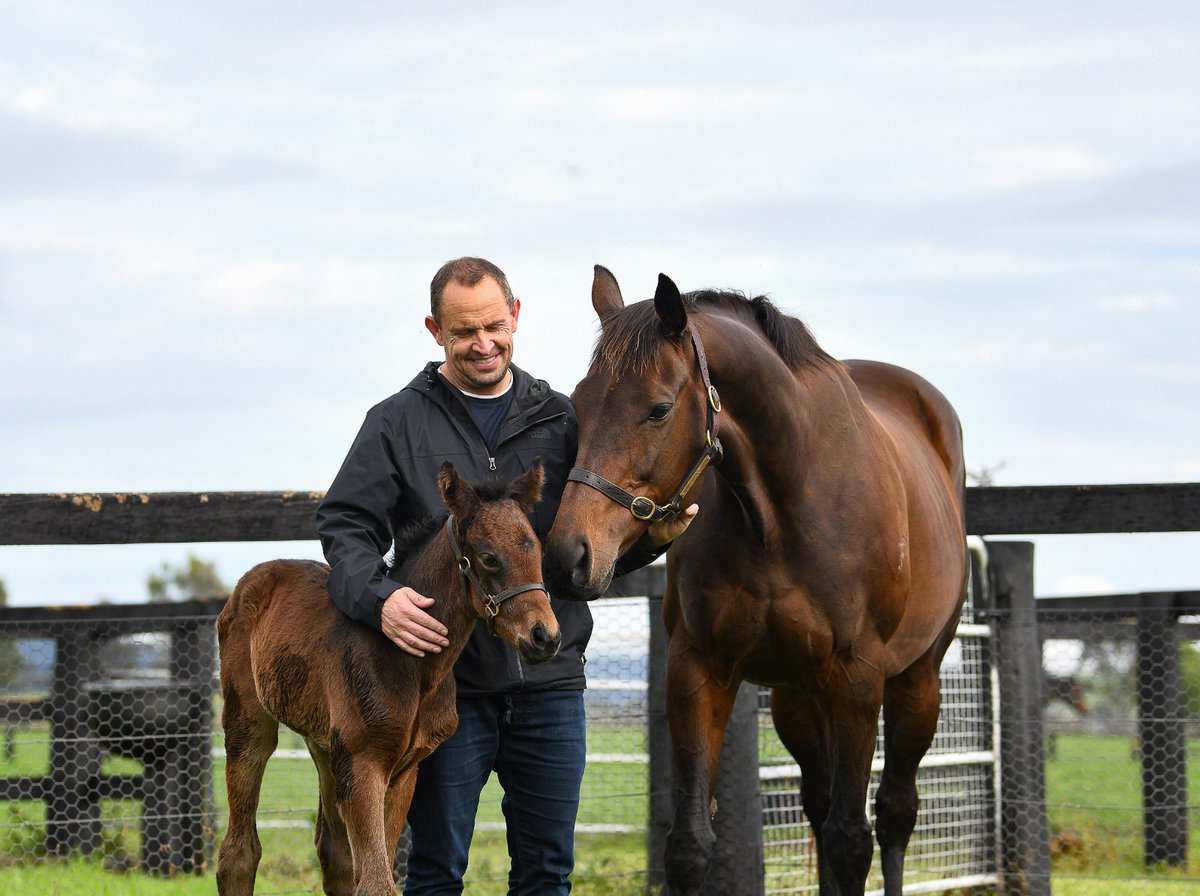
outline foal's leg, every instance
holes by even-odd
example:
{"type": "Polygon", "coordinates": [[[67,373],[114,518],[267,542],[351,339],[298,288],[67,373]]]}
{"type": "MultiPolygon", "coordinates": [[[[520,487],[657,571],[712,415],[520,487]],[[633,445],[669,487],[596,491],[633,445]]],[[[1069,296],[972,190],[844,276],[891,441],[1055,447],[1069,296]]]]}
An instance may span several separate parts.
{"type": "Polygon", "coordinates": [[[830,810],[832,794],[830,743],[826,726],[819,706],[814,698],[806,691],[774,687],[772,691],[772,715],[775,727],[784,746],[801,766],[801,798],[805,814],[810,824],[817,853],[821,896],[837,896],[834,878],[822,842],[822,829],[830,810]]]}
{"type": "Polygon", "coordinates": [[[705,665],[698,651],[692,646],[682,625],[677,625],[670,641],[666,690],[666,699],[674,752],[675,780],[675,820],[667,837],[665,863],[669,892],[674,896],[687,896],[701,892],[711,863],[715,840],[712,824],[713,807],[711,803],[717,776],[724,731],[730,717],[740,681],[720,684],[705,665]]]}
{"type": "Polygon", "coordinates": [[[337,809],[345,826],[354,863],[355,896],[395,896],[396,892],[392,874],[393,855],[387,849],[389,837],[385,829],[385,795],[388,785],[389,757],[377,757],[352,749],[334,730],[331,735],[330,759],[334,782],[337,809]]]}
{"type": "Polygon", "coordinates": [[[416,782],[417,764],[413,763],[393,779],[387,790],[385,797],[385,832],[388,854],[392,861],[394,878],[398,870],[395,866],[394,859],[413,797],[416,782]]]}
{"type": "Polygon", "coordinates": [[[318,773],[319,791],[319,801],[315,832],[315,842],[322,873],[323,890],[326,896],[352,896],[354,889],[354,864],[346,829],[337,808],[335,780],[330,766],[329,754],[310,740],[308,746],[318,773]]]}
{"type": "Polygon", "coordinates": [[[256,824],[256,815],[265,765],[277,745],[278,723],[266,713],[254,690],[247,643],[239,643],[236,633],[232,638],[223,639],[221,654],[221,680],[224,700],[222,723],[225,734],[226,762],[225,771],[229,810],[227,831],[219,851],[217,874],[218,892],[223,896],[251,896],[262,851],[256,824]]]}

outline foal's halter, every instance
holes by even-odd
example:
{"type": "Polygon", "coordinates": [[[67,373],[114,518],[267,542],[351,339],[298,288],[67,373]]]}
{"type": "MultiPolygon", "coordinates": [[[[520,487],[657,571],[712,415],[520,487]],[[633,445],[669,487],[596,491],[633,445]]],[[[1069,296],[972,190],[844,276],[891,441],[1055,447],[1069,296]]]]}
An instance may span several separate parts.
{"type": "Polygon", "coordinates": [[[650,523],[677,518],[683,509],[682,502],[688,491],[693,487],[709,464],[722,459],[722,446],[716,435],[719,420],[716,415],[722,410],[718,393],[711,383],[705,353],[699,335],[692,326],[689,330],[706,396],[706,446],[668,502],[662,505],[656,504],[650,497],[634,495],[602,476],[579,467],[573,468],[568,475],[568,480],[582,483],[596,489],[609,498],[627,508],[635,519],[650,523]]]}
{"type": "Polygon", "coordinates": [[[490,593],[472,567],[469,560],[460,547],[455,532],[455,518],[452,513],[447,520],[446,531],[460,571],[470,585],[483,597],[485,613],[484,617],[490,633],[495,637],[495,619],[499,612],[502,603],[520,594],[535,590],[546,590],[543,583],[530,583],[511,587],[496,594],[490,593]]]}

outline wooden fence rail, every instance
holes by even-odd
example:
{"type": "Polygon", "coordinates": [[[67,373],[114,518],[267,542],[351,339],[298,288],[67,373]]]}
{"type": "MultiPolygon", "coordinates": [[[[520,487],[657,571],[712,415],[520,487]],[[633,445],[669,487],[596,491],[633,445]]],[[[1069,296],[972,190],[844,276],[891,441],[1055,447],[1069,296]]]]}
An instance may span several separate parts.
{"type": "MultiPolygon", "coordinates": [[[[0,494],[0,545],[126,544],[147,543],[283,541],[314,539],[313,519],[322,491],[296,492],[180,492],[36,494],[0,494]]],[[[1156,484],[986,487],[968,488],[968,530],[970,534],[989,535],[1200,531],[1200,483],[1156,484]]]]}

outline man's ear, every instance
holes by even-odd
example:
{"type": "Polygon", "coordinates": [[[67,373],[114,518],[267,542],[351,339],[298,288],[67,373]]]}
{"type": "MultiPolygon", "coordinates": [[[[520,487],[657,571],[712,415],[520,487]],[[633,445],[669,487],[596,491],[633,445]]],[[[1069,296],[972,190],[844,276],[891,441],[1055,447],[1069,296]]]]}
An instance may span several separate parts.
{"type": "Polygon", "coordinates": [[[511,311],[512,323],[513,321],[512,331],[514,334],[517,330],[517,325],[521,304],[519,298],[514,298],[513,306],[511,311]]]}
{"type": "Polygon", "coordinates": [[[426,316],[425,321],[425,325],[427,329],[435,339],[439,345],[444,345],[443,339],[441,333],[441,329],[437,321],[431,316],[426,316]]]}

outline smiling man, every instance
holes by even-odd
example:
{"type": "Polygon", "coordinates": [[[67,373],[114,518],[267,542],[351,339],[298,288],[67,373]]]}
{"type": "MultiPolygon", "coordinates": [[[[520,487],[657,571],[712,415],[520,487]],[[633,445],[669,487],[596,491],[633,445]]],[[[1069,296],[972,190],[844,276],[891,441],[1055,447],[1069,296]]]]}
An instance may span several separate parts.
{"type": "MultiPolygon", "coordinates": [[[[422,595],[390,577],[386,558],[395,536],[411,523],[445,511],[436,483],[438,467],[447,459],[470,480],[513,479],[540,457],[546,470],[543,499],[534,510],[534,528],[543,541],[550,529],[577,447],[577,420],[569,399],[511,363],[520,309],[503,272],[485,259],[467,257],[446,263],[433,278],[425,325],[443,351],[443,360],[430,362],[407,387],[371,409],[317,514],[317,526],[331,570],[327,587],[335,603],[352,618],[381,630],[398,648],[417,657],[446,648],[446,629],[436,618],[436,595],[422,595]]],[[[409,820],[414,834],[405,894],[461,893],[481,790],[493,771],[501,782],[511,864],[510,894],[567,894],[574,862],[574,831],[585,752],[584,653],[593,625],[587,604],[551,599],[563,635],[559,656],[535,667],[523,664],[518,653],[477,625],[456,667],[458,731],[421,763],[409,820]]],[[[673,523],[659,523],[617,563],[619,573],[649,562],[688,526],[695,506],[673,523]]]]}

